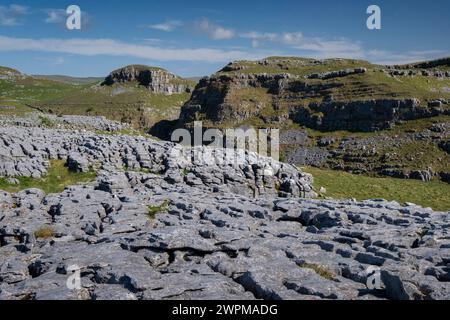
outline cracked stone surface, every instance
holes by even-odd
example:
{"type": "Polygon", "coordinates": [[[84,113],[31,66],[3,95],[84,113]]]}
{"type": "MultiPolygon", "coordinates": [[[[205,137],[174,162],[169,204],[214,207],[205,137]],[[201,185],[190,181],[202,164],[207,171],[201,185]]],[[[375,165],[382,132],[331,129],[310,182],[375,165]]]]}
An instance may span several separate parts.
{"type": "Polygon", "coordinates": [[[410,204],[406,206],[382,200],[369,200],[361,202],[310,199],[312,178],[291,166],[277,163],[261,157],[258,163],[248,163],[239,167],[189,164],[171,159],[174,144],[127,136],[102,136],[87,132],[21,127],[0,127],[0,147],[17,174],[21,165],[34,164],[45,174],[49,158],[65,159],[71,154],[71,160],[81,162],[76,168],[82,171],[83,165],[98,165],[99,174],[96,182],[82,185],[71,186],[59,194],[48,194],[36,189],[25,190],[15,194],[0,191],[0,299],[112,299],[116,300],[167,299],[450,299],[450,214],[410,204]],[[72,291],[66,284],[74,269],[80,273],[81,288],[72,291]],[[375,268],[382,284],[375,290],[366,286],[375,268]],[[44,237],[35,232],[45,227],[52,233],[44,237]],[[274,171],[272,175],[261,174],[270,167],[274,171]]]}

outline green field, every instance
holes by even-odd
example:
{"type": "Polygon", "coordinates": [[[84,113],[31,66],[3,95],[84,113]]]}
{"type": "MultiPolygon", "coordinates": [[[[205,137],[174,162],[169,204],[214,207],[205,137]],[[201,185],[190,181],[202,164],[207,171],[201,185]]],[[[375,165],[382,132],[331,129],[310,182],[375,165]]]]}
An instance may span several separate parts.
{"type": "Polygon", "coordinates": [[[61,193],[67,186],[89,182],[95,180],[96,176],[96,172],[82,173],[77,173],[69,171],[65,165],[65,161],[61,160],[50,160],[50,167],[46,176],[42,178],[36,179],[28,177],[16,177],[20,184],[14,184],[8,183],[6,178],[0,178],[0,189],[12,193],[19,192],[19,191],[32,188],[37,188],[42,190],[46,193],[61,193]]]}
{"type": "Polygon", "coordinates": [[[360,175],[356,175],[344,172],[331,170],[326,170],[309,167],[304,167],[304,171],[312,174],[314,178],[314,187],[318,194],[321,187],[326,188],[326,193],[318,195],[321,197],[328,197],[336,199],[348,199],[353,198],[358,200],[377,199],[384,199],[401,203],[410,202],[426,207],[430,207],[439,211],[450,211],[450,184],[438,181],[424,182],[416,180],[406,180],[390,178],[377,178],[360,175]]]}

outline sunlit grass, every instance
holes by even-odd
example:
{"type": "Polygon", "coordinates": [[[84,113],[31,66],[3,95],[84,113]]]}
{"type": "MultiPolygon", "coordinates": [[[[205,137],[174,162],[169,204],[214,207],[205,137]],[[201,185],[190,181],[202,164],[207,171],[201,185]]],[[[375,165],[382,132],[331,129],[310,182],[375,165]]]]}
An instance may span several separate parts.
{"type": "Polygon", "coordinates": [[[0,178],[0,189],[12,193],[19,192],[19,191],[32,188],[37,188],[42,190],[46,193],[58,193],[63,191],[67,186],[89,182],[95,180],[96,176],[96,172],[80,173],[70,172],[65,165],[65,161],[61,160],[50,160],[50,167],[46,176],[38,179],[27,177],[15,177],[20,182],[17,184],[8,183],[7,178],[0,178]]]}
{"type": "Polygon", "coordinates": [[[336,199],[345,199],[354,198],[358,200],[363,200],[380,198],[401,203],[410,202],[426,207],[430,207],[439,211],[450,211],[450,184],[438,181],[424,182],[416,180],[408,180],[389,178],[378,178],[361,175],[356,175],[340,171],[326,170],[309,167],[304,167],[304,171],[312,174],[314,178],[314,187],[317,193],[321,187],[326,188],[326,193],[319,195],[322,197],[330,197],[336,199]]]}

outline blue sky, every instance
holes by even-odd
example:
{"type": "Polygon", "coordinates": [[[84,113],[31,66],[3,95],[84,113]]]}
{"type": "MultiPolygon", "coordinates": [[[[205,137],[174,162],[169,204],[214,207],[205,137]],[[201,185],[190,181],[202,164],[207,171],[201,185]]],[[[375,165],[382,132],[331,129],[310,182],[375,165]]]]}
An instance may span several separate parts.
{"type": "Polygon", "coordinates": [[[240,59],[257,59],[273,55],[289,55],[322,58],[336,57],[364,59],[379,63],[401,63],[450,56],[450,18],[450,0],[421,1],[415,0],[381,0],[302,1],[298,0],[254,1],[236,0],[222,1],[163,1],[75,0],[71,2],[50,0],[37,1],[1,0],[0,5],[0,65],[13,67],[30,74],[61,74],[77,76],[103,76],[116,68],[130,64],[144,64],[160,66],[183,76],[197,76],[212,74],[230,61],[240,59]],[[69,31],[65,27],[65,9],[73,3],[82,9],[82,29],[69,31]],[[366,10],[371,3],[381,7],[382,30],[369,30],[366,26],[367,15],[366,10]]]}

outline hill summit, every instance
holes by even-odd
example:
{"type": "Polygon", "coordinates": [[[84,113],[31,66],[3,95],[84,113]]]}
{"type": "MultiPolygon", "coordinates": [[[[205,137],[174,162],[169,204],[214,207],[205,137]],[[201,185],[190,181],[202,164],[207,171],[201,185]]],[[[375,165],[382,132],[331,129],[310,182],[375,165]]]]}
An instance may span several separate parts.
{"type": "Polygon", "coordinates": [[[112,71],[105,79],[102,85],[113,85],[116,83],[138,83],[139,85],[147,87],[150,91],[155,93],[174,94],[187,93],[191,92],[194,86],[194,83],[171,73],[166,70],[161,68],[142,65],[131,65],[112,71]]]}
{"type": "Polygon", "coordinates": [[[2,79],[5,78],[13,77],[22,75],[23,74],[19,71],[15,69],[0,66],[0,76],[2,79]]]}

